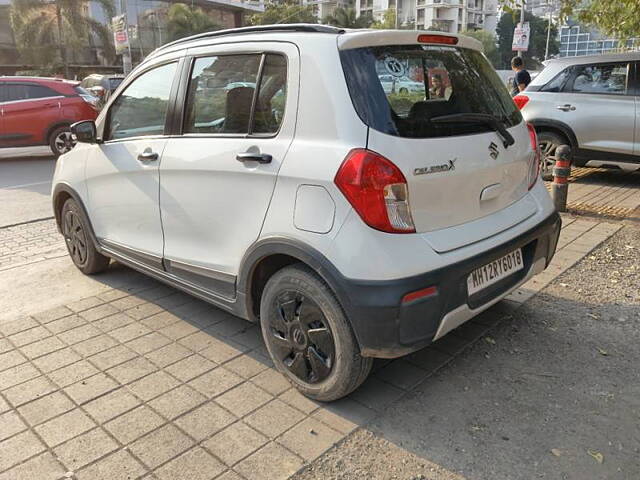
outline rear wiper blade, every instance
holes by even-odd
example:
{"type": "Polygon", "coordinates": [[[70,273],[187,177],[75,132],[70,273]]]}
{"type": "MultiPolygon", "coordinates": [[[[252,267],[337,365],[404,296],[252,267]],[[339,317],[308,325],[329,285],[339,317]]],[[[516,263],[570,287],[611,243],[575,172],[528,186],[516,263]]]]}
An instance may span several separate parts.
{"type": "Polygon", "coordinates": [[[444,115],[431,118],[430,121],[436,123],[481,123],[489,126],[503,139],[503,145],[505,149],[514,144],[515,140],[506,128],[502,120],[499,118],[489,114],[477,113],[460,113],[456,114],[444,115]]]}

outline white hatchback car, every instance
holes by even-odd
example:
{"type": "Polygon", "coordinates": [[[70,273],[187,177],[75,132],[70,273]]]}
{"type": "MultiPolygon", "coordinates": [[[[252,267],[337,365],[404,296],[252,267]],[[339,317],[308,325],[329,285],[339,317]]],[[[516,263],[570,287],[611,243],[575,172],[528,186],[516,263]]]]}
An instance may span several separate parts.
{"type": "Polygon", "coordinates": [[[341,398],[362,383],[370,371],[373,357],[395,358],[420,349],[492,305],[548,265],[555,251],[561,223],[539,175],[537,141],[474,39],[435,32],[343,30],[319,25],[281,25],[205,33],[171,43],[152,53],[123,83],[97,119],[73,125],[79,145],[58,160],[52,191],[55,215],[75,265],[86,274],[101,272],[114,259],[246,319],[260,323],[266,346],[277,368],[306,396],[325,401],[341,398]],[[387,64],[397,74],[414,69],[446,71],[452,88],[449,99],[429,99],[428,87],[414,99],[386,94],[378,76],[387,64]],[[209,89],[200,80],[219,76],[243,84],[231,89],[209,89]]]}

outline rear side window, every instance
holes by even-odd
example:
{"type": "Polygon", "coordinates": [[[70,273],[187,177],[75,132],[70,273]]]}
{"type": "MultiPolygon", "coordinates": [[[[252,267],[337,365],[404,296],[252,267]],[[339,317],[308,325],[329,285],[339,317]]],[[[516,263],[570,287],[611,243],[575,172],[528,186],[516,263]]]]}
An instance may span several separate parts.
{"type": "Polygon", "coordinates": [[[498,76],[481,53],[474,50],[444,46],[410,45],[370,47],[340,51],[341,59],[349,91],[357,113],[367,125],[381,132],[403,137],[427,138],[469,134],[490,131],[488,125],[473,123],[431,123],[432,118],[446,115],[470,113],[491,114],[502,120],[507,128],[520,123],[522,119],[521,115],[498,76]]]}
{"type": "Polygon", "coordinates": [[[45,86],[28,84],[9,84],[5,86],[5,96],[4,101],[16,101],[61,96],[61,94],[45,86]]]}
{"type": "Polygon", "coordinates": [[[184,133],[248,133],[250,117],[254,93],[256,87],[261,55],[234,55],[199,58],[195,61],[191,75],[184,129],[184,133]]]}
{"type": "Polygon", "coordinates": [[[184,124],[184,133],[216,134],[263,134],[270,135],[277,132],[283,117],[286,93],[286,60],[284,56],[273,54],[264,55],[254,54],[229,55],[199,58],[195,60],[191,75],[184,124]],[[258,79],[261,62],[262,62],[262,76],[258,79]]]}
{"type": "Polygon", "coordinates": [[[627,88],[627,81],[628,63],[615,63],[605,65],[599,64],[574,67],[574,79],[570,91],[577,93],[608,94],[625,95],[627,88]]]}
{"type": "Polygon", "coordinates": [[[133,81],[118,97],[112,104],[108,114],[106,134],[106,140],[123,139],[133,137],[156,135],[163,135],[172,84],[176,69],[176,63],[170,63],[145,72],[133,81]]]}

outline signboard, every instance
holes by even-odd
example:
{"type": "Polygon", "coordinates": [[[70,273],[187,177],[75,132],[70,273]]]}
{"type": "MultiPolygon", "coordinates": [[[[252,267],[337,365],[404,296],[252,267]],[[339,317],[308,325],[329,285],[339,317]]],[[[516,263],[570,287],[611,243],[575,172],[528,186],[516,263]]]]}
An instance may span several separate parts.
{"type": "Polygon", "coordinates": [[[127,29],[126,17],[124,14],[112,18],[112,24],[116,54],[121,54],[128,50],[129,46],[129,37],[127,29]]]}
{"type": "Polygon", "coordinates": [[[522,24],[520,23],[515,27],[514,31],[512,47],[512,51],[526,51],[528,50],[530,34],[530,26],[528,22],[522,24]]]}

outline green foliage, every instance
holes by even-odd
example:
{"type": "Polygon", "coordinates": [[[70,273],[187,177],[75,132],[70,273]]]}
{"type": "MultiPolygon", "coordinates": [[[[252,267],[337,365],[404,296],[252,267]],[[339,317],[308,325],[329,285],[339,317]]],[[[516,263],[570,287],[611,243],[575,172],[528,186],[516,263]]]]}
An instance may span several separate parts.
{"type": "Polygon", "coordinates": [[[334,11],[332,15],[326,16],[322,23],[344,28],[368,28],[373,23],[373,19],[367,15],[363,15],[359,17],[356,17],[356,11],[352,8],[347,8],[337,7],[334,11]]]}
{"type": "Polygon", "coordinates": [[[396,29],[396,9],[388,9],[383,13],[381,21],[375,21],[371,26],[371,28],[380,29],[396,29]]]}
{"type": "Polygon", "coordinates": [[[251,16],[248,23],[252,25],[289,24],[290,23],[317,23],[317,19],[314,15],[312,5],[302,5],[292,0],[288,0],[284,2],[276,4],[267,4],[263,13],[256,14],[251,16]]]}
{"type": "Polygon", "coordinates": [[[483,46],[483,50],[485,55],[495,68],[499,68],[500,60],[496,44],[496,38],[494,34],[485,30],[478,30],[474,31],[466,31],[462,33],[465,35],[471,37],[481,42],[483,46]]]}
{"type": "MultiPolygon", "coordinates": [[[[538,68],[540,64],[544,59],[547,35],[548,19],[535,16],[529,12],[525,12],[525,21],[530,23],[530,35],[529,50],[523,55],[527,69],[532,70],[538,68]]],[[[498,39],[498,67],[504,69],[509,69],[511,59],[518,53],[512,51],[513,34],[515,25],[513,13],[505,12],[499,20],[496,30],[496,34],[498,39]]],[[[557,37],[557,26],[552,23],[549,47],[549,57],[559,52],[559,43],[557,37]]]]}
{"type": "Polygon", "coordinates": [[[167,29],[169,33],[169,39],[170,41],[196,34],[220,29],[221,27],[206,13],[201,8],[195,7],[191,7],[183,3],[175,3],[169,8],[167,16],[167,29]]]}
{"type": "Polygon", "coordinates": [[[112,62],[115,55],[111,31],[105,26],[86,14],[86,5],[93,1],[101,6],[107,18],[111,18],[115,12],[113,0],[13,0],[10,12],[10,19],[17,46],[23,61],[43,66],[44,69],[56,69],[63,68],[67,74],[69,59],[74,57],[75,53],[90,43],[90,39],[94,34],[99,39],[106,58],[112,62]]]}
{"type": "Polygon", "coordinates": [[[561,14],[564,20],[570,15],[574,15],[579,22],[596,27],[604,34],[624,41],[636,37],[640,37],[640,0],[616,0],[612,1],[598,0],[563,0],[561,14]]]}

